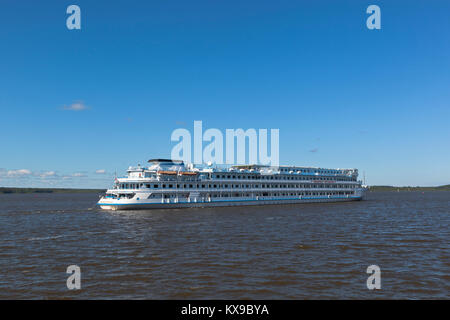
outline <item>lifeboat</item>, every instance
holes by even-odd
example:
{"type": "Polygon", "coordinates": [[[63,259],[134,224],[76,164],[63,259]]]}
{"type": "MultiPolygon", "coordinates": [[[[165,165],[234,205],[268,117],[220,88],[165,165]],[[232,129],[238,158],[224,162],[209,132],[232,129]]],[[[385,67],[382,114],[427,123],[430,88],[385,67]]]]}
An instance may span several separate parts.
{"type": "Polygon", "coordinates": [[[176,175],[177,173],[177,171],[159,171],[156,173],[160,174],[167,175],[176,175]]]}
{"type": "Polygon", "coordinates": [[[181,175],[192,176],[199,174],[196,172],[187,171],[183,171],[178,173],[181,175]]]}

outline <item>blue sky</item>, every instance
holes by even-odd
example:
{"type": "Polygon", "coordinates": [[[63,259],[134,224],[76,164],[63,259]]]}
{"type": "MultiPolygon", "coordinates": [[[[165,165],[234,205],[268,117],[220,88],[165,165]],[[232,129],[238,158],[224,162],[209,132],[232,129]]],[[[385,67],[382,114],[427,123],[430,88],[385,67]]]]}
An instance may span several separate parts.
{"type": "Polygon", "coordinates": [[[280,163],[334,168],[355,167],[365,172],[368,184],[413,185],[440,185],[450,183],[450,89],[450,1],[233,1],[177,1],[21,1],[3,0],[0,5],[0,111],[0,186],[69,187],[108,187],[115,171],[121,176],[127,167],[157,157],[168,157],[175,143],[170,141],[171,132],[177,128],[193,129],[193,120],[202,120],[204,128],[278,128],[280,132],[280,163]],[[381,7],[381,30],[366,29],[366,9],[371,3],[381,7]],[[81,7],[81,30],[68,30],[66,9],[71,3],[81,7]]]}

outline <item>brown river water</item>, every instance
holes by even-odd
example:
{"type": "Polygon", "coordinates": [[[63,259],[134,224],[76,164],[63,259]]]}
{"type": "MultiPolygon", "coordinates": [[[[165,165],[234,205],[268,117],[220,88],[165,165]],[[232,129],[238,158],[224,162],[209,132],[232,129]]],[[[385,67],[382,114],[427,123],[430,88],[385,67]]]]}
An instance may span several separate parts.
{"type": "Polygon", "coordinates": [[[366,200],[359,202],[273,206],[110,212],[100,210],[94,207],[99,195],[92,193],[54,194],[0,194],[0,299],[7,299],[450,299],[450,192],[368,192],[366,200]],[[66,269],[69,265],[78,265],[81,270],[81,290],[68,290],[66,269]],[[369,265],[378,265],[381,270],[381,290],[368,290],[366,269],[369,265]]]}

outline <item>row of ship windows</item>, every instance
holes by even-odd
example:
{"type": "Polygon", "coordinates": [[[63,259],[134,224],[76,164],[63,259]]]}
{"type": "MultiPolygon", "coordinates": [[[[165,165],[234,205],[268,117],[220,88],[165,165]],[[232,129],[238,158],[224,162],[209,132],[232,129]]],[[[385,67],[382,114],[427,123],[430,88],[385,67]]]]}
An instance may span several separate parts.
{"type": "Polygon", "coordinates": [[[215,179],[231,179],[254,180],[313,180],[336,181],[356,181],[356,177],[328,177],[308,176],[304,176],[282,175],[272,175],[274,174],[268,175],[231,175],[217,174],[212,176],[215,179]]]}
{"type": "MultiPolygon", "coordinates": [[[[330,177],[308,176],[303,176],[281,175],[222,175],[213,175],[211,179],[219,179],[224,180],[222,179],[249,180],[295,180],[299,181],[304,180],[310,180],[333,181],[357,181],[356,177],[330,177]]],[[[175,177],[165,177],[165,180],[173,181],[177,181],[179,179],[175,177]]],[[[184,181],[195,181],[198,179],[193,177],[193,178],[184,177],[184,181]]],[[[201,179],[209,179],[209,177],[205,175],[201,175],[201,179]]],[[[157,178],[154,175],[147,176],[145,177],[150,177],[157,178]]]]}
{"type": "Polygon", "coordinates": [[[245,184],[160,184],[142,184],[144,183],[136,184],[133,183],[129,184],[119,184],[120,189],[139,189],[143,188],[152,189],[157,189],[161,188],[166,189],[174,189],[172,188],[181,189],[179,188],[188,189],[215,188],[351,188],[355,185],[350,185],[346,184],[342,185],[338,184],[257,184],[253,185],[245,184]]]}
{"type": "Polygon", "coordinates": [[[328,174],[342,174],[342,172],[334,170],[321,170],[303,169],[299,170],[294,168],[281,168],[280,171],[283,172],[290,172],[292,171],[294,173],[311,173],[328,174]]]}
{"type": "MultiPolygon", "coordinates": [[[[212,193],[205,196],[204,197],[218,198],[239,197],[269,196],[273,197],[280,196],[322,196],[345,195],[352,195],[354,191],[338,191],[334,192],[292,192],[284,193],[272,192],[251,194],[247,193],[212,193]]],[[[170,194],[152,194],[147,198],[160,198],[164,197],[165,199],[172,198],[182,198],[184,195],[170,194]]],[[[188,193],[184,197],[189,197],[188,193]]]]}

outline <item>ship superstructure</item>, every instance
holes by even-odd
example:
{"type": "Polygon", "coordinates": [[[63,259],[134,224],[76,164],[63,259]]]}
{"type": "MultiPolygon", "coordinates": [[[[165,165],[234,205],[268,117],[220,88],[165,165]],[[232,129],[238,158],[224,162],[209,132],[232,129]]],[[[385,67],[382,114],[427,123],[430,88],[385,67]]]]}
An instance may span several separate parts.
{"type": "Polygon", "coordinates": [[[150,159],[148,167],[137,166],[128,168],[126,177],[116,178],[114,184],[99,201],[98,205],[103,209],[117,210],[128,209],[155,209],[201,207],[286,204],[314,202],[329,202],[359,200],[363,198],[365,189],[358,179],[358,169],[331,169],[307,167],[289,166],[272,167],[260,165],[238,165],[227,168],[219,168],[211,166],[197,167],[191,164],[186,164],[182,161],[163,159],[150,159]]]}

